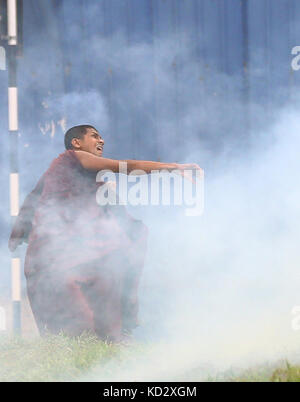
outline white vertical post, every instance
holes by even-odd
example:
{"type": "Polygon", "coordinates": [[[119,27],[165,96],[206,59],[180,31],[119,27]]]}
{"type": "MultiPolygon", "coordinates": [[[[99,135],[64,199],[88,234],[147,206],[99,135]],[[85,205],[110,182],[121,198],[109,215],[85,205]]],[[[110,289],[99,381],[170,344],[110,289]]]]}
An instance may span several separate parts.
{"type": "Polygon", "coordinates": [[[21,272],[20,267],[21,269],[20,262],[20,258],[12,258],[11,262],[12,266],[11,265],[12,277],[12,300],[15,302],[20,302],[21,300],[21,282],[20,280],[21,276],[21,272]]]}
{"type": "Polygon", "coordinates": [[[8,45],[17,45],[17,0],[7,0],[7,13],[8,33],[8,45]]]}
{"type": "MultiPolygon", "coordinates": [[[[7,0],[7,16],[8,54],[9,76],[8,99],[8,116],[9,126],[10,148],[10,209],[12,224],[19,213],[19,183],[18,160],[17,154],[18,144],[18,101],[17,78],[17,61],[16,57],[18,40],[17,0],[7,0]]],[[[21,333],[21,282],[20,259],[16,253],[13,253],[11,261],[11,270],[13,314],[13,329],[15,333],[21,333]]]]}

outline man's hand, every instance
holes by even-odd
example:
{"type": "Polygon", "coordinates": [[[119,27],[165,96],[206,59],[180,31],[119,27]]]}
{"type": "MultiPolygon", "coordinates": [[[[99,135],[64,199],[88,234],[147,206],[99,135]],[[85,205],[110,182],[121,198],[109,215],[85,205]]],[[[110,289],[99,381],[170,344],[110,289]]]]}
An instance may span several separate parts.
{"type": "Polygon", "coordinates": [[[10,251],[12,252],[15,251],[16,248],[23,243],[24,240],[24,236],[20,236],[20,234],[17,235],[19,236],[11,236],[9,240],[8,246],[10,251]]]}
{"type": "Polygon", "coordinates": [[[194,163],[189,163],[185,164],[178,164],[178,166],[179,174],[184,178],[185,178],[194,183],[196,183],[195,179],[193,179],[191,172],[192,171],[196,170],[197,172],[197,178],[203,179],[204,177],[204,171],[198,164],[194,163]]]}

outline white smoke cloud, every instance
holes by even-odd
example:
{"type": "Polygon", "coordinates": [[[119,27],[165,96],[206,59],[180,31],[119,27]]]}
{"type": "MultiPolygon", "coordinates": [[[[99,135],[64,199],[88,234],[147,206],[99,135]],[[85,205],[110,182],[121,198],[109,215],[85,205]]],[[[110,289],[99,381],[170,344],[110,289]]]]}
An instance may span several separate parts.
{"type": "Polygon", "coordinates": [[[181,379],[185,374],[197,369],[199,380],[231,368],[248,368],[252,365],[272,363],[285,358],[298,362],[299,333],[292,328],[292,307],[299,304],[300,278],[298,272],[300,255],[298,241],[300,229],[298,224],[300,191],[297,185],[297,175],[300,165],[298,155],[300,119],[297,115],[297,107],[290,107],[281,111],[273,125],[264,134],[272,137],[272,144],[263,150],[264,141],[263,136],[249,154],[231,161],[230,165],[206,179],[206,210],[201,218],[189,218],[179,214],[170,221],[158,210],[152,210],[146,220],[151,234],[149,249],[140,292],[142,325],[135,333],[136,338],[148,345],[134,360],[129,358],[123,368],[118,362],[108,378],[100,367],[89,374],[93,380],[146,381],[181,379]]]}
{"type": "MultiPolygon", "coordinates": [[[[79,91],[59,97],[50,97],[49,104],[54,114],[61,109],[65,109],[68,127],[77,123],[77,118],[91,124],[102,123],[98,130],[108,130],[106,153],[109,157],[147,159],[154,157],[166,161],[195,162],[205,169],[205,214],[200,218],[185,217],[183,208],[130,208],[130,212],[143,219],[150,229],[149,247],[140,290],[140,306],[141,327],[134,333],[138,340],[152,343],[153,347],[144,357],[140,356],[135,365],[115,373],[112,379],[133,380],[157,380],[178,375],[203,365],[220,371],[234,365],[245,366],[266,360],[271,361],[287,355],[298,347],[298,333],[291,329],[291,308],[300,303],[298,266],[299,258],[299,191],[297,187],[299,166],[298,150],[300,122],[296,105],[270,105],[275,118],[271,123],[264,118],[264,106],[258,102],[249,102],[251,127],[245,127],[244,119],[245,109],[241,101],[242,80],[240,76],[220,74],[213,66],[207,67],[193,56],[193,45],[183,35],[180,49],[176,48],[174,37],[157,39],[154,64],[152,44],[142,43],[129,45],[122,33],[118,33],[107,39],[92,38],[88,43],[82,41],[81,46],[99,71],[99,78],[106,86],[112,81],[109,91],[79,91]],[[180,79],[174,87],[176,69],[180,70],[180,79]],[[177,107],[175,103],[175,93],[179,94],[177,107]]],[[[62,149],[54,148],[53,152],[61,153],[62,149]]],[[[97,370],[90,374],[97,379],[97,370]]],[[[49,155],[48,150],[39,157],[49,155]]]]}

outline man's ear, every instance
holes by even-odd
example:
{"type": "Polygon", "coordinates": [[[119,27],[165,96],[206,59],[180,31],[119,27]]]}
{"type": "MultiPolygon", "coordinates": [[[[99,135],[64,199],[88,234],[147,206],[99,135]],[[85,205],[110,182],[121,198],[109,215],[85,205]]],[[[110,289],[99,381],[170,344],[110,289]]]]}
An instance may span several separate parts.
{"type": "Polygon", "coordinates": [[[73,147],[73,148],[78,149],[81,147],[80,139],[76,138],[73,138],[71,141],[71,143],[73,147]]]}

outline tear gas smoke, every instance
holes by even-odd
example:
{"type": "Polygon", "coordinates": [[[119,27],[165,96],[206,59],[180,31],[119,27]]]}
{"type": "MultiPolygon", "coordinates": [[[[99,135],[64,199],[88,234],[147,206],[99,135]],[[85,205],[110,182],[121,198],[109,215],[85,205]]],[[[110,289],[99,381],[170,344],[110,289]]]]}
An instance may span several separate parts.
{"type": "MultiPolygon", "coordinates": [[[[149,247],[140,290],[140,310],[141,326],[134,333],[136,339],[154,344],[151,352],[139,357],[135,365],[115,374],[113,379],[132,380],[157,380],[171,377],[203,365],[218,370],[225,369],[233,365],[243,366],[287,356],[299,347],[299,334],[291,328],[291,309],[300,303],[299,249],[298,244],[299,235],[300,193],[298,186],[299,159],[298,155],[300,120],[298,113],[299,99],[293,98],[293,104],[271,105],[275,118],[271,121],[264,117],[264,104],[256,100],[244,106],[241,93],[242,79],[239,72],[227,76],[214,69],[209,70],[194,55],[193,43],[181,32],[181,45],[176,47],[176,37],[155,38],[156,56],[153,64],[153,46],[143,41],[129,46],[122,32],[118,32],[108,38],[81,39],[80,47],[85,50],[86,58],[104,74],[101,80],[104,86],[113,74],[116,84],[108,97],[98,90],[80,90],[65,94],[57,92],[45,95],[48,117],[56,122],[64,117],[68,128],[74,124],[88,123],[96,126],[106,140],[104,156],[115,158],[150,159],[159,158],[163,161],[196,162],[205,170],[205,209],[202,217],[186,217],[181,207],[128,207],[130,213],[144,221],[150,229],[149,247]],[[174,59],[182,76],[176,87],[179,98],[178,114],[174,114],[174,59]],[[251,127],[245,127],[245,110],[250,110],[251,127]],[[212,90],[204,92],[204,85],[212,90]]],[[[26,117],[24,111],[20,142],[20,155],[23,198],[55,155],[63,151],[62,129],[58,127],[53,138],[48,129],[45,134],[38,130],[38,123],[26,117]],[[36,163],[40,169],[32,170],[36,163]],[[32,132],[34,125],[36,129],[35,137],[32,132]]],[[[40,53],[40,43],[34,43],[23,51],[31,56],[23,61],[24,77],[28,78],[34,61],[40,53]]],[[[38,74],[56,78],[57,70],[41,59],[38,74]]],[[[21,91],[21,110],[24,104],[26,92],[35,79],[31,78],[21,91]]],[[[94,379],[101,379],[100,369],[92,374],[94,379]]],[[[88,67],[80,64],[83,77],[88,67]]],[[[3,247],[1,256],[7,256],[3,247]]]]}

